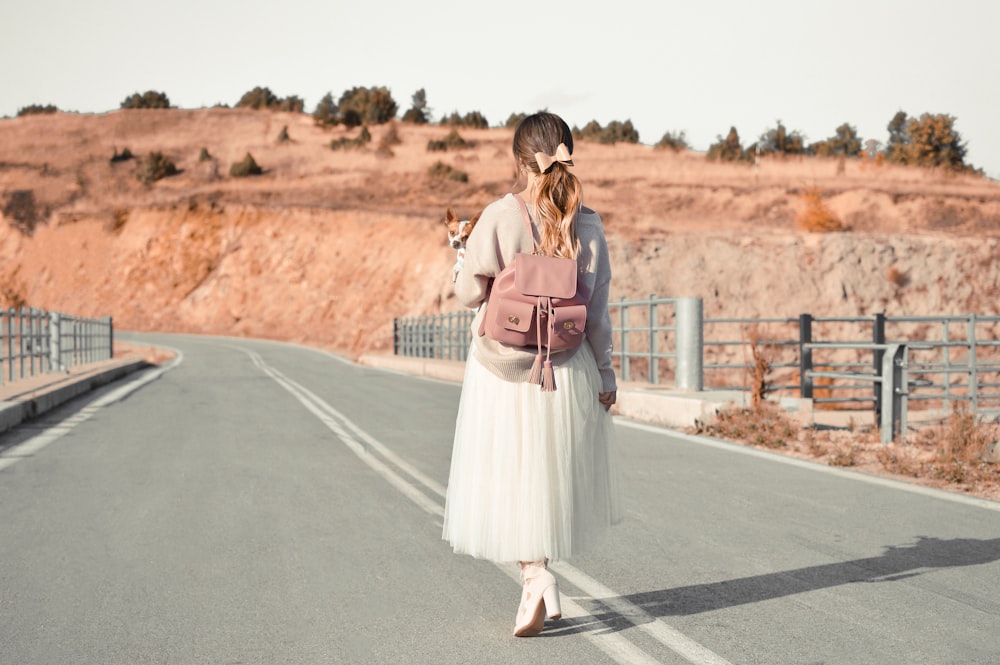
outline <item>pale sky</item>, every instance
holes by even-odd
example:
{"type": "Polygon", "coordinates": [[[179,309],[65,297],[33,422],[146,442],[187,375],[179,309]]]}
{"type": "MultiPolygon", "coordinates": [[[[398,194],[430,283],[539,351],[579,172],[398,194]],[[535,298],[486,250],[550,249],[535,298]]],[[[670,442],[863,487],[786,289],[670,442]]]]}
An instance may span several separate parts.
{"type": "Polygon", "coordinates": [[[845,121],[855,126],[863,139],[887,140],[887,124],[896,112],[951,114],[968,148],[966,160],[1000,180],[1000,3],[990,0],[762,0],[641,0],[484,3],[473,0],[265,1],[257,0],[2,0],[0,22],[0,116],[11,116],[28,104],[54,104],[63,110],[98,113],[116,110],[128,94],[150,90],[165,92],[173,105],[186,109],[236,102],[246,90],[265,85],[280,97],[299,95],[310,113],[326,91],[338,96],[352,86],[387,86],[403,112],[417,89],[424,88],[435,120],[445,113],[479,111],[495,126],[514,112],[554,111],[573,125],[631,119],[644,143],[656,143],[666,131],[685,131],[692,149],[703,150],[734,125],[746,145],[779,121],[813,141],[826,139],[845,121]]]}

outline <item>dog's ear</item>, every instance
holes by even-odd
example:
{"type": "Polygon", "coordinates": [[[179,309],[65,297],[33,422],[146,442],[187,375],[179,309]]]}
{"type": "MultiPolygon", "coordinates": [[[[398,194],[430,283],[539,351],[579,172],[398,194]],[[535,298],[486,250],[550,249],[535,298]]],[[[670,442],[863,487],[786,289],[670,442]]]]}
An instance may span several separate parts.
{"type": "Polygon", "coordinates": [[[482,213],[482,211],[478,211],[469,221],[470,225],[474,225],[477,222],[480,217],[482,213]]]}
{"type": "Polygon", "coordinates": [[[444,221],[445,224],[450,226],[456,224],[460,221],[458,216],[453,209],[449,206],[446,211],[446,217],[444,221]]]}

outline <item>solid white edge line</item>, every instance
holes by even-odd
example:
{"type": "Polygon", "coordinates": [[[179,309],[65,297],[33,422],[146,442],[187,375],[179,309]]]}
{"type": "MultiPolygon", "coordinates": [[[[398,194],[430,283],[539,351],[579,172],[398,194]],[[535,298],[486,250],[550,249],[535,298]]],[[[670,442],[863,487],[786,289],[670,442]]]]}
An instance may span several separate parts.
{"type": "MultiPolygon", "coordinates": [[[[444,514],[443,507],[435,503],[407,480],[368,453],[367,449],[343,428],[348,426],[367,442],[372,443],[382,452],[389,449],[363,431],[325,401],[266,363],[260,355],[251,350],[240,349],[250,357],[254,364],[290,393],[334,432],[357,456],[408,498],[425,510],[440,517],[444,514]]],[[[651,636],[658,642],[694,665],[731,665],[728,661],[676,630],[661,619],[653,616],[569,564],[553,564],[554,568],[570,582],[651,636]]],[[[659,662],[623,636],[615,632],[605,631],[600,634],[584,633],[585,637],[610,657],[624,665],[644,665],[659,662]]],[[[570,618],[593,616],[573,600],[562,594],[561,601],[570,612],[564,615],[570,618]]],[[[518,576],[502,564],[493,564],[500,570],[517,581],[518,576]]]]}
{"type": "Polygon", "coordinates": [[[652,637],[665,646],[690,662],[702,665],[732,665],[730,662],[679,631],[661,619],[650,614],[637,605],[625,599],[618,593],[600,583],[573,566],[564,562],[554,562],[551,566],[555,571],[594,600],[604,605],[652,637]]]}
{"type": "MultiPolygon", "coordinates": [[[[585,632],[581,635],[615,661],[622,665],[654,665],[661,663],[618,632],[609,630],[597,635],[590,632],[585,632]]],[[[590,612],[564,593],[560,592],[560,602],[563,619],[583,619],[590,617],[610,629],[609,625],[598,619],[590,612]]],[[[508,565],[492,562],[498,569],[520,585],[519,574],[508,565]]]]}
{"type": "Polygon", "coordinates": [[[32,437],[0,453],[0,471],[23,459],[31,456],[68,433],[78,425],[88,420],[99,410],[120,400],[179,365],[183,360],[183,353],[176,349],[162,346],[176,355],[170,363],[153,370],[144,372],[127,383],[91,401],[76,412],[32,437]]]}
{"type": "Polygon", "coordinates": [[[259,368],[300,402],[337,436],[357,457],[418,506],[427,512],[440,517],[444,515],[444,509],[380,460],[369,454],[363,444],[353,437],[344,428],[326,409],[333,410],[318,397],[306,395],[292,382],[283,378],[258,355],[254,351],[243,350],[259,368]]]}
{"type": "Polygon", "coordinates": [[[808,460],[788,456],[712,437],[688,434],[680,431],[616,417],[616,424],[693,443],[772,461],[800,468],[930,497],[985,509],[1000,513],[1000,502],[935,488],[831,466],[808,460]]]}

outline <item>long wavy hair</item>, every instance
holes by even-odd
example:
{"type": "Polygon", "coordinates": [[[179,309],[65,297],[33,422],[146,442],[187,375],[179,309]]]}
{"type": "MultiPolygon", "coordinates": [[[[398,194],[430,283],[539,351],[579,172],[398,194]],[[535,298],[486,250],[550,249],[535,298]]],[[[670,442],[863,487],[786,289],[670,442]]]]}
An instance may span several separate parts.
{"type": "Polygon", "coordinates": [[[573,151],[573,137],[569,126],[557,115],[545,111],[525,117],[516,128],[513,141],[513,151],[515,159],[520,167],[538,175],[537,188],[536,214],[541,238],[538,250],[543,255],[575,259],[580,252],[580,244],[576,229],[576,217],[582,203],[582,186],[579,179],[570,171],[568,165],[557,161],[543,172],[535,159],[535,152],[554,155],[560,143],[565,144],[571,156],[573,151]]]}

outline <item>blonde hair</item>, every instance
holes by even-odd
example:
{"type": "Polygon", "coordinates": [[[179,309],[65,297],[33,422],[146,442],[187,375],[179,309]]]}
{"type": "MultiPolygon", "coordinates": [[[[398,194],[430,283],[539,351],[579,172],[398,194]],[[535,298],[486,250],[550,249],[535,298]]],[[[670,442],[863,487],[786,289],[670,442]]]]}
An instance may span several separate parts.
{"type": "Polygon", "coordinates": [[[582,204],[582,186],[579,179],[569,170],[569,165],[557,160],[543,172],[534,156],[536,152],[554,156],[560,143],[564,144],[571,155],[573,150],[573,137],[569,126],[557,115],[545,111],[523,118],[516,128],[513,141],[513,151],[516,161],[524,168],[538,175],[536,208],[541,239],[537,251],[544,255],[575,259],[580,252],[580,244],[576,229],[576,216],[582,204]]]}

